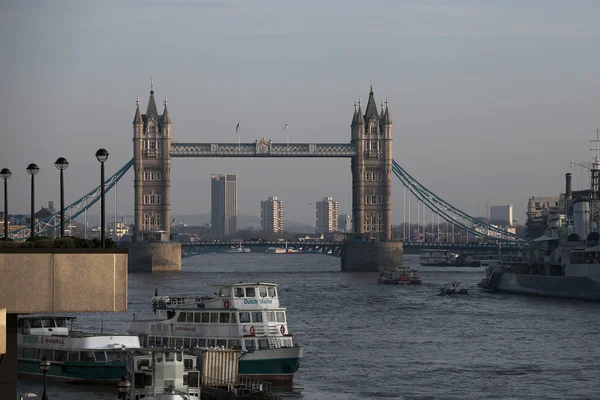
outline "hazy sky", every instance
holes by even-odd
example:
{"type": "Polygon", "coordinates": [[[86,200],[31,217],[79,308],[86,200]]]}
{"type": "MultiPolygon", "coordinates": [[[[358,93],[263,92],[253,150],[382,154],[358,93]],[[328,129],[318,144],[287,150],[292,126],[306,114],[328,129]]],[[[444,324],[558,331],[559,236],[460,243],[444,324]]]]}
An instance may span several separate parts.
{"type": "MultiPolygon", "coordinates": [[[[14,171],[9,183],[10,212],[29,213],[29,177],[24,169],[31,162],[38,163],[36,209],[51,199],[58,205],[59,175],[52,162],[62,155],[72,164],[66,172],[66,203],[72,202],[98,184],[100,167],[93,154],[101,146],[110,152],[106,173],[112,174],[132,157],[132,123],[137,95],[145,110],[152,76],[160,112],[163,98],[168,95],[174,142],[237,142],[235,127],[239,119],[242,142],[262,138],[285,142],[284,124],[288,123],[292,142],[348,142],[354,101],[368,97],[369,79],[373,79],[377,103],[388,99],[394,126],[394,159],[434,192],[470,214],[483,215],[487,198],[495,205],[514,204],[516,214],[522,222],[528,197],[555,195],[564,188],[564,173],[573,171],[575,187],[587,186],[587,175],[570,168],[568,159],[589,160],[589,143],[600,124],[600,1],[537,0],[285,1],[52,1],[4,0],[0,6],[0,166],[14,171]]],[[[210,212],[210,173],[238,173],[240,213],[260,215],[260,201],[275,194],[286,202],[286,218],[299,221],[314,221],[314,209],[307,204],[329,195],[338,199],[342,214],[351,211],[351,180],[349,159],[174,159],[172,167],[172,213],[210,212]]],[[[133,213],[133,175],[131,170],[119,186],[118,212],[133,213]]],[[[398,180],[393,181],[393,221],[402,221],[403,188],[398,180]]]]}

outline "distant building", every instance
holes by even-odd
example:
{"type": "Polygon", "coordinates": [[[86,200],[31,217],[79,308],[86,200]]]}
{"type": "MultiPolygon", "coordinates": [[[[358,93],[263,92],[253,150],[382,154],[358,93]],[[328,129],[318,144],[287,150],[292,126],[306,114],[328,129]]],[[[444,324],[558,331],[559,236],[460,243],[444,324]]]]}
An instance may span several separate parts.
{"type": "Polygon", "coordinates": [[[513,223],[513,205],[507,205],[503,206],[489,206],[491,224],[494,224],[507,227],[511,227],[513,223]]]}
{"type": "Polygon", "coordinates": [[[237,175],[229,174],[213,174],[211,177],[211,231],[213,235],[219,237],[232,235],[237,232],[237,216],[238,212],[237,201],[237,175]]]}
{"type": "Polygon", "coordinates": [[[316,206],[316,225],[318,233],[323,233],[334,232],[338,230],[339,204],[336,200],[335,202],[332,197],[326,197],[321,201],[317,201],[316,206]]]}
{"type": "Polygon", "coordinates": [[[339,215],[338,226],[340,231],[347,233],[351,233],[352,231],[352,219],[351,215],[345,215],[347,214],[343,215],[339,215]]]}
{"type": "Polygon", "coordinates": [[[270,197],[266,200],[261,202],[261,227],[264,232],[282,233],[284,228],[284,202],[276,197],[270,197]]]}

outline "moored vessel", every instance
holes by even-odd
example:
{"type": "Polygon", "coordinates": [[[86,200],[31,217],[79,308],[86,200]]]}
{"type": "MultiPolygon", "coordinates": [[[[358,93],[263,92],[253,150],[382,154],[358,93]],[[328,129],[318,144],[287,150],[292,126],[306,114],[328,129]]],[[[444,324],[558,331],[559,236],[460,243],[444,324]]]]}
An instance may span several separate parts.
{"type": "Polygon", "coordinates": [[[76,317],[52,315],[28,315],[19,317],[18,334],[18,351],[17,368],[20,375],[42,376],[38,362],[43,358],[50,361],[50,367],[46,374],[49,379],[59,380],[69,382],[76,382],[96,384],[112,384],[119,381],[126,371],[126,350],[140,347],[139,337],[132,335],[121,335],[86,333],[72,330],[72,325],[76,317]]]}
{"type": "Polygon", "coordinates": [[[303,356],[303,347],[293,342],[293,334],[289,331],[286,309],[280,306],[277,285],[272,283],[239,283],[233,284],[214,285],[216,294],[212,296],[153,296],[152,305],[159,318],[143,320],[137,319],[131,322],[129,333],[139,335],[142,346],[167,346],[187,349],[220,347],[241,351],[239,362],[239,375],[268,381],[291,382],[303,356]]]}
{"type": "Polygon", "coordinates": [[[378,282],[384,284],[408,285],[421,284],[421,277],[420,279],[419,271],[406,266],[403,266],[390,269],[382,270],[379,277],[378,282]]]}
{"type": "Polygon", "coordinates": [[[422,249],[419,258],[421,266],[455,266],[457,262],[459,256],[458,254],[445,249],[422,249]]]}

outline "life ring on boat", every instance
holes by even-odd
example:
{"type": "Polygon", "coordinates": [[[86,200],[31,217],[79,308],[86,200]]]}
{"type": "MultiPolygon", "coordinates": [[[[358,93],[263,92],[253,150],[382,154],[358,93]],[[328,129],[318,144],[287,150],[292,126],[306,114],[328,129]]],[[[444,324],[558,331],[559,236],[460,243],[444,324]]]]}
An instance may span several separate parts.
{"type": "Polygon", "coordinates": [[[223,304],[225,309],[229,308],[229,302],[228,300],[224,300],[224,303],[223,304]]]}
{"type": "Polygon", "coordinates": [[[286,330],[285,326],[283,325],[281,325],[280,330],[280,331],[282,335],[285,334],[286,330]]]}
{"type": "Polygon", "coordinates": [[[255,331],[254,326],[251,326],[250,329],[250,335],[254,335],[255,333],[255,331]]]}

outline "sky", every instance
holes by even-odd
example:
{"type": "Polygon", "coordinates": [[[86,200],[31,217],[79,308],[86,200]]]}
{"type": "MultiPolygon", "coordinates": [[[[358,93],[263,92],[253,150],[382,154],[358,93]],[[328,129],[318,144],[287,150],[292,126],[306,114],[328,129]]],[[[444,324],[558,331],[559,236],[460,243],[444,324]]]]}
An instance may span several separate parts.
{"type": "MultiPolygon", "coordinates": [[[[240,139],[247,143],[263,137],[281,143],[288,139],[282,127],[287,123],[291,142],[349,142],[354,101],[367,99],[371,79],[377,103],[388,100],[393,123],[393,157],[413,176],[438,195],[471,215],[485,215],[485,202],[495,205],[513,204],[516,217],[524,223],[527,201],[530,196],[553,196],[564,190],[564,173],[573,172],[575,189],[587,186],[587,172],[570,166],[569,160],[590,161],[590,142],[600,125],[600,51],[600,2],[580,0],[455,0],[287,1],[202,0],[62,1],[3,0],[0,5],[0,168],[10,168],[9,199],[10,213],[29,213],[30,183],[25,166],[34,161],[41,169],[36,178],[36,209],[59,198],[59,173],[52,163],[61,155],[71,163],[65,174],[65,200],[68,205],[99,184],[99,167],[94,155],[99,147],[108,149],[107,176],[115,172],[132,158],[132,123],[137,95],[146,109],[152,76],[160,113],[167,96],[172,122],[173,142],[237,142],[236,125],[240,120],[240,139]]],[[[238,207],[241,214],[260,215],[260,201],[274,195],[285,201],[286,219],[302,222],[314,221],[314,202],[330,195],[340,202],[340,213],[351,213],[350,159],[174,159],[171,168],[172,214],[210,213],[210,176],[213,172],[238,174],[238,207]]],[[[117,213],[133,213],[133,174],[131,170],[118,185],[117,213]]],[[[393,179],[393,223],[402,223],[404,191],[399,180],[393,179]]],[[[107,211],[114,212],[114,194],[108,194],[107,211]]]]}

